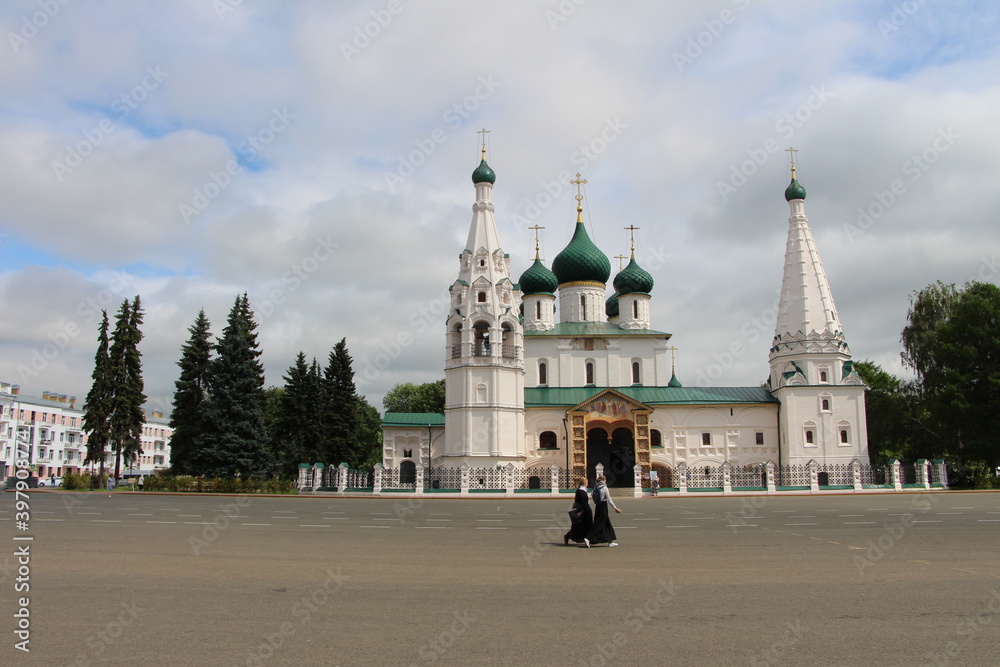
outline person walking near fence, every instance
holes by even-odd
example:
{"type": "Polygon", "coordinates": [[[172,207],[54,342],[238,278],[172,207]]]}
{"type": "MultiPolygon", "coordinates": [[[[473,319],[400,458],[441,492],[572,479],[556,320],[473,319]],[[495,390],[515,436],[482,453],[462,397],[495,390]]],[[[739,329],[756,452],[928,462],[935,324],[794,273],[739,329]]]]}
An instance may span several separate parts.
{"type": "Polygon", "coordinates": [[[583,543],[590,532],[593,522],[593,516],[591,511],[585,478],[581,477],[578,481],[578,487],[575,493],[574,503],[570,512],[571,528],[564,536],[564,544],[568,545],[571,540],[576,543],[583,543]]]}
{"type": "Polygon", "coordinates": [[[611,498],[604,475],[600,475],[597,479],[593,493],[593,499],[595,504],[593,525],[583,543],[588,548],[593,544],[599,544],[608,543],[609,547],[614,547],[618,546],[614,529],[610,521],[608,507],[613,508],[616,513],[621,513],[620,509],[616,506],[611,498]]]}
{"type": "Polygon", "coordinates": [[[115,485],[114,479],[112,475],[108,475],[106,483],[107,488],[108,492],[108,497],[110,498],[115,485]]]}

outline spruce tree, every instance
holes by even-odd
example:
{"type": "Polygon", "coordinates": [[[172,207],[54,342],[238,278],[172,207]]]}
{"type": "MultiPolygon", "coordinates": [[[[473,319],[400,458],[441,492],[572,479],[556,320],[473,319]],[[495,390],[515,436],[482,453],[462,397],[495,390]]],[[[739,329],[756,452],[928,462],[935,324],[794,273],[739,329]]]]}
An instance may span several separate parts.
{"type": "Polygon", "coordinates": [[[204,427],[203,405],[206,395],[207,372],[211,359],[210,323],[202,308],[193,324],[189,329],[190,337],[182,348],[181,358],[177,363],[181,370],[180,377],[176,382],[170,424],[173,429],[171,440],[171,469],[176,474],[188,474],[192,472],[190,458],[193,452],[195,439],[204,427]]]}
{"type": "Polygon", "coordinates": [[[88,433],[87,450],[83,465],[99,461],[101,474],[103,477],[105,465],[105,448],[110,438],[110,428],[109,424],[112,408],[112,399],[114,394],[109,355],[109,322],[107,311],[104,309],[102,322],[99,328],[98,348],[95,357],[95,362],[92,378],[93,382],[86,398],[82,427],[88,433]]]}
{"type": "Polygon", "coordinates": [[[352,366],[353,361],[347,350],[346,339],[341,339],[330,352],[327,366],[324,370],[323,384],[324,388],[323,426],[328,440],[326,447],[327,454],[325,458],[335,466],[344,461],[353,466],[360,466],[365,458],[357,439],[359,420],[359,408],[352,366]]]}
{"type": "Polygon", "coordinates": [[[330,462],[325,459],[325,453],[322,449],[324,432],[321,414],[322,408],[322,388],[319,367],[315,359],[308,366],[304,353],[300,352],[284,377],[285,385],[279,399],[279,405],[272,432],[282,473],[293,474],[299,463],[330,462]]]}
{"type": "Polygon", "coordinates": [[[264,375],[256,335],[256,324],[249,306],[248,298],[246,294],[237,298],[227,320],[227,325],[215,348],[216,356],[209,365],[207,376],[208,394],[203,404],[204,428],[195,441],[195,451],[192,457],[192,468],[199,474],[211,476],[262,476],[270,473],[271,463],[267,434],[263,422],[264,375]]]}
{"type": "Polygon", "coordinates": [[[138,294],[131,305],[127,300],[123,302],[116,317],[116,324],[109,352],[109,361],[113,383],[112,409],[109,424],[112,447],[116,454],[114,474],[116,479],[120,476],[122,457],[127,465],[135,461],[141,453],[141,434],[145,421],[143,406],[146,400],[141,365],[141,355],[137,347],[142,338],[141,325],[144,317],[138,294]]]}

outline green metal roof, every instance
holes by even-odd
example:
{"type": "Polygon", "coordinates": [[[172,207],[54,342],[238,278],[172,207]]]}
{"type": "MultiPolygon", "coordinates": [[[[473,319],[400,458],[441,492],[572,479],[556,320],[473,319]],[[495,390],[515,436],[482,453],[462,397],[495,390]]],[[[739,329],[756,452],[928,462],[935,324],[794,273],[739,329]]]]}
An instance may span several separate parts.
{"type": "Polygon", "coordinates": [[[443,427],[445,424],[445,418],[443,414],[439,413],[409,413],[387,412],[382,421],[381,427],[443,427]]]}
{"type": "Polygon", "coordinates": [[[613,281],[613,285],[617,293],[621,294],[638,293],[644,293],[648,294],[652,289],[654,282],[652,276],[646,271],[640,267],[633,256],[627,266],[617,274],[613,281]]]}
{"type": "MultiPolygon", "coordinates": [[[[778,403],[777,399],[764,387],[616,387],[612,389],[630,398],[647,405],[672,405],[778,403]]],[[[563,407],[567,408],[578,405],[604,391],[605,387],[561,388],[532,387],[525,389],[525,405],[529,408],[552,407],[563,407]]]]}
{"type": "Polygon", "coordinates": [[[785,199],[789,202],[796,199],[800,199],[804,200],[806,197],[806,192],[804,188],[797,180],[794,176],[791,181],[785,192],[785,199]]]}
{"type": "Polygon", "coordinates": [[[623,329],[610,322],[564,322],[555,325],[553,329],[546,331],[524,331],[524,337],[548,336],[553,337],[603,337],[626,336],[639,336],[661,338],[670,338],[672,334],[648,329],[623,329]]]}
{"type": "Polygon", "coordinates": [[[610,275],[611,269],[610,260],[591,240],[582,221],[578,221],[576,225],[574,235],[567,247],[555,257],[552,263],[552,270],[560,284],[579,281],[589,281],[601,283],[606,283],[610,275]]]}
{"type": "Polygon", "coordinates": [[[524,295],[539,294],[550,294],[556,291],[559,283],[554,273],[542,264],[540,258],[536,257],[534,263],[520,276],[519,284],[524,295]]]}
{"type": "Polygon", "coordinates": [[[485,159],[482,159],[480,164],[474,171],[472,175],[472,180],[474,184],[476,183],[487,182],[493,184],[495,183],[496,177],[495,173],[488,165],[485,159]]]}

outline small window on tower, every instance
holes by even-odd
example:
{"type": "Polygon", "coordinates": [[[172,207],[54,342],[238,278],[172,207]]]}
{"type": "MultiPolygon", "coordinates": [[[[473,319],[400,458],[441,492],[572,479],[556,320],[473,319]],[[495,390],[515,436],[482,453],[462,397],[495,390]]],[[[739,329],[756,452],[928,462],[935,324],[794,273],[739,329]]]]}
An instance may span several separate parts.
{"type": "Polygon", "coordinates": [[[486,301],[486,292],[482,291],[481,291],[477,293],[477,301],[480,303],[485,303],[486,301]]]}
{"type": "Polygon", "coordinates": [[[640,384],[640,366],[639,362],[632,362],[632,384],[640,384]]]}
{"type": "Polygon", "coordinates": [[[594,364],[591,362],[587,362],[585,368],[586,379],[585,383],[592,386],[595,382],[594,375],[594,364]]]}
{"type": "Polygon", "coordinates": [[[705,446],[711,446],[711,433],[707,432],[702,432],[702,444],[705,446]]]}
{"type": "Polygon", "coordinates": [[[481,267],[485,267],[485,261],[484,259],[480,259],[479,262],[479,266],[481,267]]]}
{"type": "Polygon", "coordinates": [[[822,400],[822,410],[825,411],[829,411],[830,409],[830,403],[829,399],[825,398],[823,399],[822,400]]]}
{"type": "Polygon", "coordinates": [[[814,442],[814,435],[812,430],[807,430],[805,433],[806,439],[806,443],[809,444],[813,444],[814,442]]]}
{"type": "Polygon", "coordinates": [[[758,445],[764,445],[764,433],[762,432],[756,432],[755,437],[755,444],[758,445]]]}
{"type": "Polygon", "coordinates": [[[849,443],[849,438],[848,431],[846,430],[841,430],[840,433],[840,437],[841,443],[845,444],[849,443]]]}
{"type": "Polygon", "coordinates": [[[410,449],[404,449],[403,453],[403,457],[406,458],[412,458],[412,450],[410,449]]]}
{"type": "Polygon", "coordinates": [[[633,301],[632,306],[633,304],[633,319],[638,319],[639,317],[639,308],[638,301],[633,301]]]}
{"type": "Polygon", "coordinates": [[[541,319],[542,315],[541,310],[541,302],[539,301],[540,302],[536,302],[536,319],[541,319]]]}
{"type": "Polygon", "coordinates": [[[545,362],[540,362],[538,367],[539,379],[539,385],[547,385],[547,366],[545,362]]]}

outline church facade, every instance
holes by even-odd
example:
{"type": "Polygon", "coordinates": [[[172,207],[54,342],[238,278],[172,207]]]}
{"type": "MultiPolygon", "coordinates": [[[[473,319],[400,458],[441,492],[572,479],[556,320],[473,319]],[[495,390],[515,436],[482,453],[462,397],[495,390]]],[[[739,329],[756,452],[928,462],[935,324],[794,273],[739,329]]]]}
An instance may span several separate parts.
{"type": "Polygon", "coordinates": [[[637,463],[645,474],[657,470],[661,487],[675,486],[672,477],[680,463],[695,471],[728,463],[733,466],[775,465],[868,463],[864,386],[855,369],[805,212],[805,192],[792,168],[792,180],[784,194],[790,208],[784,273],[767,383],[753,387],[685,387],[675,376],[670,333],[654,329],[649,315],[654,279],[635,260],[634,241],[629,263],[611,279],[611,261],[592,241],[583,222],[581,180],[577,174],[577,220],[573,237],[547,269],[536,250],[535,262],[514,281],[497,232],[491,195],[497,176],[487,164],[485,151],[472,176],[476,196],[467,243],[459,256],[458,276],[450,286],[451,306],[443,334],[446,401],[444,414],[386,414],[383,421],[383,466],[402,470],[508,466],[543,474],[554,465],[591,480],[599,463],[612,485],[632,486],[637,463]]]}

